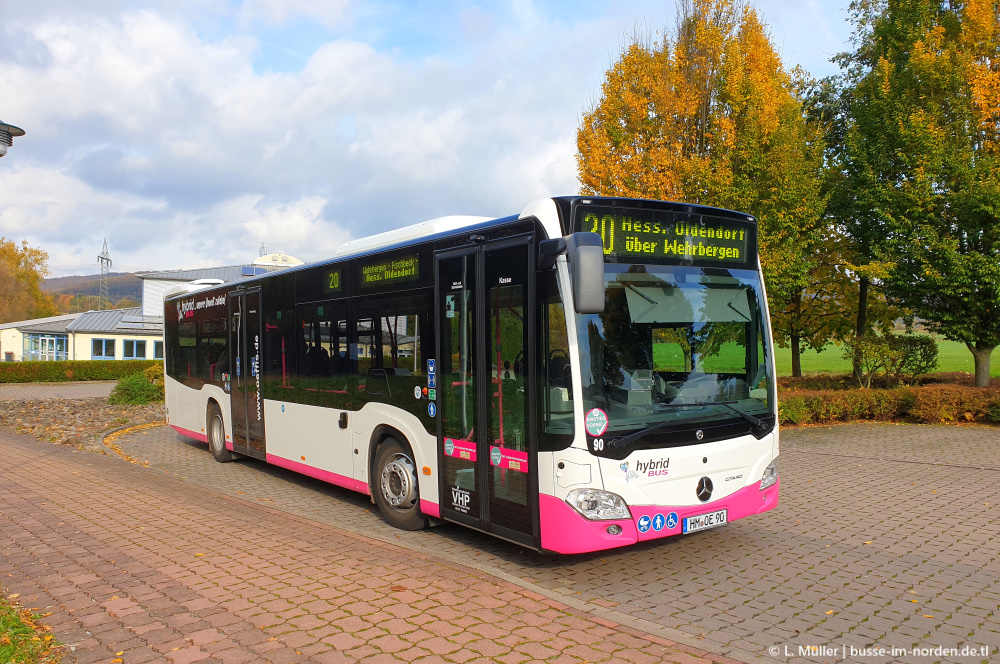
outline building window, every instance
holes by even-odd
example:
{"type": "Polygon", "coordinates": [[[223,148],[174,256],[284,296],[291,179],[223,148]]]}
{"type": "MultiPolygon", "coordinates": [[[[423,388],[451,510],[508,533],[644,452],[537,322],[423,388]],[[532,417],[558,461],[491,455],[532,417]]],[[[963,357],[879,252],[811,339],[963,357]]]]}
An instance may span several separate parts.
{"type": "Polygon", "coordinates": [[[68,359],[68,335],[36,334],[24,334],[23,355],[22,359],[26,361],[51,361],[68,359]]]}
{"type": "Polygon", "coordinates": [[[163,359],[164,355],[163,351],[164,345],[164,341],[154,341],[154,359],[163,359]]]}
{"type": "Polygon", "coordinates": [[[111,339],[92,339],[92,360],[115,360],[115,340],[111,339]]]}
{"type": "Polygon", "coordinates": [[[146,341],[130,340],[125,340],[123,343],[123,359],[129,360],[132,359],[146,359],[146,341]]]}

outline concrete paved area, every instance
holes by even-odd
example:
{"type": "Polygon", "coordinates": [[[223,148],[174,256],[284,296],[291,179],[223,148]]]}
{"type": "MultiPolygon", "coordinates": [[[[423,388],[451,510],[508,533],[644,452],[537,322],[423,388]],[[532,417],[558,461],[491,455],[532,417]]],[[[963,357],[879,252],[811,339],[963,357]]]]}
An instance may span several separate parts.
{"type": "Polygon", "coordinates": [[[127,453],[149,461],[151,470],[279,510],[493,572],[584,612],[747,661],[759,656],[785,662],[841,660],[847,647],[849,660],[868,662],[1000,662],[1000,429],[982,427],[865,424],[835,427],[791,429],[782,432],[782,504],[772,513],[694,535],[616,551],[572,557],[548,557],[451,525],[411,534],[388,527],[365,497],[247,459],[235,464],[216,464],[201,443],[179,439],[166,428],[118,440],[127,453]],[[914,654],[914,648],[990,647],[988,655],[914,654]],[[851,648],[885,648],[888,655],[851,655],[851,648]]]}
{"type": "MultiPolygon", "coordinates": [[[[189,483],[183,476],[18,435],[0,434],[0,582],[25,605],[43,611],[57,638],[68,644],[64,662],[168,662],[172,664],[266,662],[458,662],[615,662],[697,664],[734,664],[730,660],[591,615],[467,566],[359,535],[271,506],[267,500],[236,499],[189,483]]],[[[131,447],[159,445],[164,453],[180,451],[213,471],[282,486],[287,483],[247,464],[207,465],[204,451],[177,441],[160,429],[150,436],[136,436],[131,447]]],[[[300,485],[320,501],[373,518],[362,509],[300,485]]]]}
{"type": "Polygon", "coordinates": [[[107,398],[118,381],[82,381],[76,382],[42,383],[6,383],[0,384],[0,401],[16,399],[77,399],[103,397],[107,398]]]}

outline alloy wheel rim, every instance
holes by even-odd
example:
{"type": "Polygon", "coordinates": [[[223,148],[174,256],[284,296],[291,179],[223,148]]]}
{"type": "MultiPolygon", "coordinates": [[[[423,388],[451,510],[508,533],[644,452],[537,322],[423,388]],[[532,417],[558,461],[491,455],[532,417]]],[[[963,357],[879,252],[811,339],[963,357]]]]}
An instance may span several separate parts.
{"type": "Polygon", "coordinates": [[[383,497],[389,505],[398,510],[404,510],[411,509],[416,501],[416,470],[412,460],[403,454],[395,454],[385,466],[381,475],[381,487],[383,497]]]}

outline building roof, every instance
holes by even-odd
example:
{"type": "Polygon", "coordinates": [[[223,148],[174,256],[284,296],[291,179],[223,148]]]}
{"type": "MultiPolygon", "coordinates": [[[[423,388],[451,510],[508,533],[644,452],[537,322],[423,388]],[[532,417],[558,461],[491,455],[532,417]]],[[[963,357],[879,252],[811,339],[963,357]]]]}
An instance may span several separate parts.
{"type": "Polygon", "coordinates": [[[77,333],[90,333],[143,334],[159,335],[163,333],[163,318],[159,316],[143,316],[141,306],[116,310],[89,311],[79,315],[79,318],[67,326],[67,330],[77,333]]]}
{"type": "Polygon", "coordinates": [[[57,316],[0,324],[0,329],[8,329],[15,328],[24,333],[49,333],[64,334],[67,328],[81,313],[71,313],[57,316]]]}
{"type": "Polygon", "coordinates": [[[138,273],[134,275],[143,280],[148,279],[170,281],[189,282],[202,279],[219,279],[227,283],[271,272],[279,271],[290,267],[305,265],[297,259],[293,259],[296,263],[266,264],[247,265],[183,270],[161,271],[138,273]]]}
{"type": "Polygon", "coordinates": [[[183,270],[159,271],[140,273],[134,275],[141,279],[151,279],[188,282],[200,279],[220,279],[226,282],[236,281],[243,278],[242,270],[245,266],[225,266],[227,267],[206,268],[183,270]]]}

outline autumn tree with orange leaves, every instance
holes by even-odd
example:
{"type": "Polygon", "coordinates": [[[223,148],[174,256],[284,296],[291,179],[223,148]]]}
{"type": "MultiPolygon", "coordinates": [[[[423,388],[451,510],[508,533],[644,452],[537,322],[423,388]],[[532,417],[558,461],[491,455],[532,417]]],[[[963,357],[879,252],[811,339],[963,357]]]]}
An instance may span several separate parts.
{"type": "Polygon", "coordinates": [[[42,291],[41,283],[47,272],[48,255],[45,251],[29,246],[27,242],[22,242],[20,246],[14,241],[0,236],[0,323],[57,315],[57,310],[51,297],[42,291]]]}
{"type": "Polygon", "coordinates": [[[599,99],[585,114],[578,132],[578,170],[583,194],[674,200],[734,209],[753,214],[759,223],[761,260],[771,300],[775,334],[779,343],[792,343],[794,360],[798,360],[800,342],[821,349],[831,333],[827,325],[805,326],[801,309],[812,277],[818,273],[813,263],[823,258],[821,218],[826,202],[821,192],[823,145],[822,132],[806,122],[793,74],[786,69],[756,11],[746,2],[730,0],[679,0],[676,27],[657,42],[634,37],[608,72],[599,99]]]}

